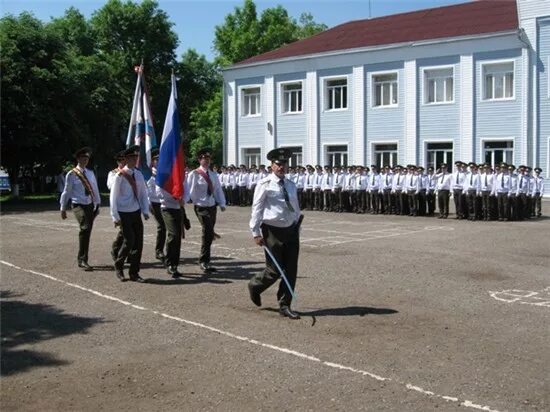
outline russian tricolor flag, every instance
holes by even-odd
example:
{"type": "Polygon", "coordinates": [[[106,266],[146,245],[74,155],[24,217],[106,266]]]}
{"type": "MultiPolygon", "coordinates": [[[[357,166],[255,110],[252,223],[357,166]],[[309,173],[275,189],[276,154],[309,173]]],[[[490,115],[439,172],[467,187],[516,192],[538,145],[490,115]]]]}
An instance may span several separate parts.
{"type": "Polygon", "coordinates": [[[149,103],[149,99],[143,72],[143,64],[134,68],[137,74],[137,81],[128,133],[126,143],[127,147],[134,145],[140,146],[140,155],[138,161],[138,166],[147,180],[151,175],[151,149],[157,145],[152,116],[149,103]]]}
{"type": "Polygon", "coordinates": [[[183,186],[185,170],[185,166],[182,143],[180,136],[180,129],[179,118],[177,108],[177,100],[176,79],[174,74],[171,75],[171,92],[160,146],[159,159],[157,167],[156,184],[177,199],[182,199],[183,195],[183,186]]]}

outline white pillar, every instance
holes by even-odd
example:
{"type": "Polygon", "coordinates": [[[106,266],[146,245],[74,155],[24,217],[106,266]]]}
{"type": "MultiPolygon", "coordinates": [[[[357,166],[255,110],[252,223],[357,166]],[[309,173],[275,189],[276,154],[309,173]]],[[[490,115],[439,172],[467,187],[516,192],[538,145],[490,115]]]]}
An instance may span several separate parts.
{"type": "Polygon", "coordinates": [[[318,140],[319,128],[318,121],[319,117],[318,108],[318,80],[316,71],[310,71],[306,73],[305,92],[305,97],[306,97],[304,106],[306,111],[307,133],[306,144],[304,150],[304,158],[303,163],[315,165],[319,162],[318,153],[319,153],[318,140]]]}
{"type": "Polygon", "coordinates": [[[359,165],[366,165],[365,134],[365,96],[364,73],[364,65],[353,67],[352,85],[353,95],[353,142],[351,150],[353,155],[353,163],[359,165]]]}
{"type": "MultiPolygon", "coordinates": [[[[474,134],[474,115],[473,111],[475,98],[474,93],[474,62],[472,53],[465,55],[461,55],[460,62],[460,85],[461,89],[460,98],[460,133],[459,140],[460,152],[453,146],[454,160],[460,160],[464,162],[475,161],[474,134]]],[[[477,161],[480,163],[482,154],[479,152],[477,161]]]]}
{"type": "Polygon", "coordinates": [[[521,132],[518,143],[518,148],[521,147],[520,152],[514,147],[514,153],[521,153],[517,158],[514,155],[514,164],[529,164],[529,145],[528,145],[530,133],[529,132],[530,126],[529,115],[529,111],[532,106],[529,87],[530,82],[529,81],[530,68],[529,61],[530,50],[526,48],[522,49],[521,69],[522,73],[521,80],[521,92],[522,96],[521,115],[521,132]]]}
{"type": "Polygon", "coordinates": [[[275,100],[274,85],[274,76],[266,76],[264,81],[262,97],[263,101],[263,105],[262,109],[264,114],[265,124],[264,123],[265,136],[264,147],[265,151],[262,155],[262,159],[265,158],[266,154],[276,146],[276,136],[275,107],[274,98],[275,100]]]}
{"type": "Polygon", "coordinates": [[[417,164],[417,138],[417,69],[416,60],[407,60],[404,65],[404,90],[405,100],[404,104],[405,126],[405,164],[417,164]]]}
{"type": "Polygon", "coordinates": [[[228,165],[237,163],[237,115],[237,104],[238,100],[236,84],[234,80],[226,83],[225,89],[227,106],[226,105],[227,125],[227,153],[226,164],[228,165]]]}

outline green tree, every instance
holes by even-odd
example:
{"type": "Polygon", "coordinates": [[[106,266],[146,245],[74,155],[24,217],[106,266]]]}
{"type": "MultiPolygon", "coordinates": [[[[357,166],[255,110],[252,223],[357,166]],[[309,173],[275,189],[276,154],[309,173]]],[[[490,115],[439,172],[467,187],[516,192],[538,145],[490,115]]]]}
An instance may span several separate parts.
{"type": "Polygon", "coordinates": [[[242,7],[236,7],[234,11],[225,17],[224,24],[216,26],[215,32],[214,47],[218,53],[217,60],[223,67],[265,52],[270,51],[295,41],[315,34],[326,29],[327,25],[315,23],[310,13],[303,13],[300,17],[299,22],[289,16],[287,10],[280,6],[265,9],[258,20],[256,6],[253,0],[245,0],[242,7]]]}
{"type": "Polygon", "coordinates": [[[76,114],[68,103],[66,94],[68,81],[64,72],[64,62],[67,51],[63,39],[57,33],[28,13],[22,13],[19,17],[7,16],[0,20],[0,41],[2,48],[1,70],[2,74],[2,91],[1,98],[2,116],[1,129],[2,133],[1,160],[2,166],[8,170],[12,184],[17,185],[20,169],[33,171],[35,166],[48,163],[55,150],[65,150],[70,140],[69,136],[80,133],[71,121],[76,114]]]}
{"type": "Polygon", "coordinates": [[[118,139],[121,144],[125,140],[136,78],[133,68],[143,60],[145,67],[145,76],[148,86],[156,133],[160,136],[170,89],[170,74],[176,63],[175,52],[178,42],[177,36],[172,29],[173,24],[166,13],[158,8],[158,3],[152,0],[145,0],[139,3],[129,1],[109,0],[102,8],[94,13],[91,19],[92,32],[96,41],[96,52],[107,64],[115,81],[110,87],[114,87],[124,103],[118,109],[119,126],[110,132],[109,138],[118,139]]]}
{"type": "Polygon", "coordinates": [[[178,87],[180,118],[182,129],[186,135],[189,130],[191,113],[194,109],[200,106],[206,101],[210,99],[221,88],[222,82],[221,76],[216,65],[207,61],[204,55],[200,55],[193,49],[188,49],[182,56],[177,66],[178,87]]]}
{"type": "Polygon", "coordinates": [[[213,97],[193,110],[191,117],[190,131],[188,136],[189,140],[189,151],[188,156],[193,162],[196,157],[198,150],[205,147],[211,148],[214,154],[213,158],[213,162],[219,164],[223,161],[222,122],[222,91],[218,90],[213,97]]]}

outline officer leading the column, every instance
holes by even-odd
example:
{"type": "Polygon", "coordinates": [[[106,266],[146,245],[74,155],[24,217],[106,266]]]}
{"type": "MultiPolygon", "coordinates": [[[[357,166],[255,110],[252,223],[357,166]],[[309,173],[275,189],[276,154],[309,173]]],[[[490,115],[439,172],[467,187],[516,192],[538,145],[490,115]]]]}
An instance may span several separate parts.
{"type": "MultiPolygon", "coordinates": [[[[296,282],[299,251],[299,239],[300,211],[296,187],[294,183],[284,178],[288,160],[291,156],[290,149],[280,148],[268,152],[267,157],[271,162],[272,173],[258,183],[255,190],[251,215],[250,226],[256,245],[268,247],[284,271],[291,288],[294,290],[296,282]]],[[[275,264],[266,252],[266,268],[251,279],[248,285],[251,300],[256,306],[261,306],[261,299],[260,294],[278,280],[280,275],[275,264]]],[[[281,315],[290,319],[300,319],[299,314],[291,310],[292,295],[285,282],[280,281],[277,297],[280,307],[279,311],[281,315]]]]}

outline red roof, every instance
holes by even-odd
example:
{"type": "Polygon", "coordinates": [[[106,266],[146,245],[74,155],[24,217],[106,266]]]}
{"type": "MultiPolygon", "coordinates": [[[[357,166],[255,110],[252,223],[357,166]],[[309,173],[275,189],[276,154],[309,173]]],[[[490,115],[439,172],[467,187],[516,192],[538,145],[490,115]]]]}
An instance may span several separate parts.
{"type": "Polygon", "coordinates": [[[353,21],[345,23],[308,38],[291,43],[274,50],[247,59],[235,64],[240,65],[333,51],[401,43],[408,42],[510,31],[518,28],[518,22],[516,0],[479,0],[466,3],[386,16],[377,18],[353,21]]]}

